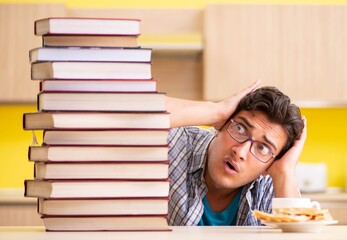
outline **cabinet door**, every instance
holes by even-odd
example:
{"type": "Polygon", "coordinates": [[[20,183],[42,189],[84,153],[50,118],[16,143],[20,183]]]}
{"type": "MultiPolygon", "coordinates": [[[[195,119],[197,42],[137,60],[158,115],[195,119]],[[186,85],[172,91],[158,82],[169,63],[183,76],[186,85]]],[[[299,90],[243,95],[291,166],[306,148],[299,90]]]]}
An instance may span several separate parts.
{"type": "Polygon", "coordinates": [[[65,15],[65,6],[62,4],[0,4],[0,28],[1,32],[0,37],[0,52],[0,102],[36,102],[36,95],[39,90],[39,85],[37,81],[32,81],[30,76],[29,49],[40,47],[42,43],[41,36],[34,36],[34,21],[42,18],[58,16],[63,18],[65,15]]]}
{"type": "Polygon", "coordinates": [[[228,96],[258,79],[262,79],[262,85],[272,85],[277,87],[296,101],[318,100],[329,101],[347,101],[347,63],[345,59],[347,55],[347,6],[308,5],[211,5],[206,8],[204,19],[204,88],[203,95],[206,100],[218,100],[228,96]]]}

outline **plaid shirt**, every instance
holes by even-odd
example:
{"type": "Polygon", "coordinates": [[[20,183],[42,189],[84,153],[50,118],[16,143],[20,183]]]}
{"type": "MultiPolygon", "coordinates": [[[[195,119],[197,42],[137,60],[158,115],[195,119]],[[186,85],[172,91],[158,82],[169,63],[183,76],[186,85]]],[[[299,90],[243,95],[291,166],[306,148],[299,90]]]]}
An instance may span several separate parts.
{"type": "MultiPolygon", "coordinates": [[[[168,143],[170,147],[169,154],[170,165],[169,172],[169,177],[171,181],[169,208],[169,215],[168,220],[170,225],[197,225],[202,216],[204,209],[202,201],[207,192],[207,188],[204,178],[204,174],[206,163],[208,147],[214,136],[214,130],[207,130],[196,127],[183,127],[171,129],[168,139],[168,143]]],[[[260,225],[260,222],[253,216],[252,211],[256,209],[267,212],[271,212],[271,200],[274,194],[273,186],[271,177],[265,177],[261,176],[252,182],[244,186],[241,195],[239,209],[237,215],[236,225],[260,225]]]]}

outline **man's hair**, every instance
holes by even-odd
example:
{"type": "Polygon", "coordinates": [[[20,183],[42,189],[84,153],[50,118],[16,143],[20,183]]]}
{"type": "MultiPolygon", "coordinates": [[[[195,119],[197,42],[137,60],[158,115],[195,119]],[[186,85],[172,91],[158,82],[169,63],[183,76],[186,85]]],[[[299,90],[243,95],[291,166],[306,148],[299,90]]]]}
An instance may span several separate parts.
{"type": "Polygon", "coordinates": [[[300,109],[296,105],[292,103],[289,97],[274,87],[262,87],[246,95],[240,102],[234,113],[232,114],[231,118],[235,116],[238,113],[243,110],[248,111],[259,111],[265,114],[268,118],[270,122],[282,125],[286,133],[288,138],[286,143],[282,150],[276,157],[277,160],[282,157],[287,150],[291,148],[294,143],[299,137],[302,131],[304,124],[301,115],[300,109]]]}

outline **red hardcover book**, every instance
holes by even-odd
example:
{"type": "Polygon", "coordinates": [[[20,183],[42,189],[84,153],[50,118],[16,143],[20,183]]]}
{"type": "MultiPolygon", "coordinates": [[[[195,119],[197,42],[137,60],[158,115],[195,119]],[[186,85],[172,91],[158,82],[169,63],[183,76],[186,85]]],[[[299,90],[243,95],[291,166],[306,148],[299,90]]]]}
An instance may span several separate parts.
{"type": "Polygon", "coordinates": [[[59,47],[139,47],[138,42],[138,36],[136,35],[123,36],[117,35],[113,36],[107,35],[43,35],[42,38],[42,46],[59,47]]]}
{"type": "Polygon", "coordinates": [[[79,163],[73,162],[66,163],[56,162],[55,163],[49,162],[35,162],[34,169],[34,175],[35,179],[53,180],[56,179],[124,179],[157,179],[162,180],[168,178],[169,160],[164,162],[148,162],[140,163],[128,162],[130,163],[122,162],[77,162],[79,163]]]}
{"type": "Polygon", "coordinates": [[[85,146],[63,145],[59,146],[49,145],[45,146],[30,146],[29,148],[28,155],[29,161],[42,162],[117,162],[136,162],[140,163],[145,162],[157,162],[166,161],[168,157],[168,145],[158,146],[111,146],[113,145],[105,146],[85,146]]]}
{"type": "Polygon", "coordinates": [[[72,231],[170,231],[167,221],[167,215],[126,215],[104,216],[58,216],[42,215],[42,219],[47,231],[65,231],[63,232],[72,231]]]}
{"type": "Polygon", "coordinates": [[[80,180],[82,179],[68,180],[62,179],[60,180],[25,180],[24,184],[25,186],[25,190],[24,197],[31,197],[55,199],[88,199],[125,198],[161,197],[169,197],[169,180],[92,180],[80,180]]]}
{"type": "Polygon", "coordinates": [[[165,197],[155,198],[148,197],[144,198],[131,198],[121,199],[117,198],[113,199],[48,199],[38,198],[38,213],[45,215],[81,216],[86,215],[134,215],[164,215],[168,213],[168,206],[169,198],[165,197]]]}
{"type": "Polygon", "coordinates": [[[111,48],[113,47],[106,48],[72,47],[39,47],[41,48],[36,48],[29,51],[29,58],[30,62],[47,61],[75,61],[106,62],[110,62],[114,61],[119,62],[151,62],[152,49],[148,48],[111,48]]]}
{"type": "Polygon", "coordinates": [[[56,17],[54,18],[48,18],[42,19],[35,21],[34,27],[34,31],[35,35],[68,34],[75,35],[140,35],[140,19],[131,19],[109,18],[74,18],[62,17],[60,18],[56,17]]]}
{"type": "Polygon", "coordinates": [[[123,93],[105,92],[107,93],[99,92],[42,92],[38,94],[37,106],[39,111],[118,111],[135,112],[133,111],[142,112],[146,111],[155,112],[166,112],[165,99],[165,94],[156,92],[152,93],[137,93],[133,92],[123,93]]]}
{"type": "Polygon", "coordinates": [[[169,129],[148,129],[144,130],[124,129],[117,130],[45,130],[43,133],[43,144],[52,145],[83,145],[87,146],[92,145],[121,145],[126,146],[130,145],[135,146],[143,146],[166,145],[169,129]]]}
{"type": "Polygon", "coordinates": [[[169,112],[32,112],[32,113],[23,113],[23,129],[28,130],[62,129],[125,129],[168,129],[170,126],[169,112]]]}
{"type": "Polygon", "coordinates": [[[123,80],[119,79],[115,80],[95,80],[73,79],[64,79],[60,80],[56,79],[47,79],[40,81],[40,90],[46,92],[157,92],[157,80],[150,79],[148,80],[123,80]]]}
{"type": "Polygon", "coordinates": [[[147,80],[152,79],[151,66],[151,62],[107,62],[85,61],[56,61],[52,62],[36,62],[31,64],[31,80],[56,79],[140,79],[147,80]]]}

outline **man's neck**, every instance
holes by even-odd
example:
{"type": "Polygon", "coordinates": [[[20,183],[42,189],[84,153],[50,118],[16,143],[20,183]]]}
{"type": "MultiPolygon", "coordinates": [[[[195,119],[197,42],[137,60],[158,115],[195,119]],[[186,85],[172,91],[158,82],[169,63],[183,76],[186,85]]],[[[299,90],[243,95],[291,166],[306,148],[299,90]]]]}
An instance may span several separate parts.
{"type": "Polygon", "coordinates": [[[235,197],[237,195],[241,188],[231,189],[218,188],[211,183],[211,178],[210,180],[208,174],[205,174],[205,179],[208,191],[207,192],[206,197],[210,207],[214,212],[221,212],[228,207],[231,202],[235,197]]]}
{"type": "Polygon", "coordinates": [[[209,189],[206,195],[207,200],[211,209],[215,212],[221,212],[227,208],[238,193],[239,191],[239,189],[235,189],[234,191],[230,192],[227,194],[223,193],[219,193],[215,191],[210,191],[210,189],[209,189]]]}

